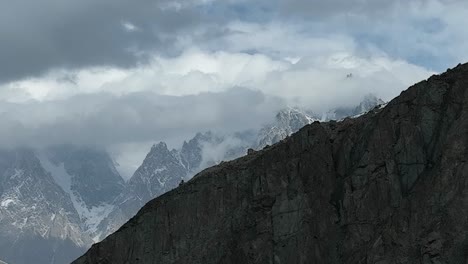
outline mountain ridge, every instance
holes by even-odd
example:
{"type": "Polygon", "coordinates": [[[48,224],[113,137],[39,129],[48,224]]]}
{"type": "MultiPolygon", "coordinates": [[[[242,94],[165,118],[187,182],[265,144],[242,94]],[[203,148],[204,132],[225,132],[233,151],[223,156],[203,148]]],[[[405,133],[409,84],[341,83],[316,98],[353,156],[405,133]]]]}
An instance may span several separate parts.
{"type": "MultiPolygon", "coordinates": [[[[180,182],[188,180],[201,169],[240,157],[246,153],[249,148],[260,149],[278,142],[284,139],[304,126],[318,120],[312,112],[295,107],[288,107],[278,112],[273,122],[264,125],[262,129],[256,132],[254,141],[248,135],[244,138],[242,133],[235,133],[231,135],[222,135],[209,131],[202,133],[197,133],[192,139],[185,141],[180,149],[169,150],[165,142],[154,144],[142,164],[137,170],[127,184],[127,189],[116,199],[116,207],[99,225],[100,235],[99,240],[114,231],[137,213],[139,209],[152,199],[178,186],[180,182]],[[210,156],[203,152],[207,149],[216,149],[221,146],[222,151],[221,155],[210,156]],[[229,140],[234,140],[236,144],[229,144],[229,140]]],[[[332,111],[341,113],[328,117],[328,119],[350,115],[361,114],[384,102],[373,95],[366,95],[358,106],[347,108],[338,108],[332,111]]]]}
{"type": "Polygon", "coordinates": [[[14,263],[30,263],[33,259],[36,263],[65,262],[70,261],[82,253],[94,242],[98,242],[116,230],[138,212],[138,210],[150,200],[178,186],[182,180],[188,181],[194,174],[207,167],[242,156],[251,148],[261,149],[285,138],[303,126],[317,119],[311,112],[303,109],[289,107],[278,112],[274,121],[263,126],[269,133],[265,134],[260,131],[245,131],[222,135],[214,132],[197,133],[193,138],[184,142],[181,148],[169,150],[164,141],[154,145],[132,178],[128,182],[124,182],[108,153],[104,150],[90,146],[77,146],[69,144],[51,146],[40,149],[32,149],[4,151],[0,150],[0,174],[10,175],[8,171],[16,158],[22,158],[23,162],[17,163],[15,170],[28,170],[28,165],[35,165],[22,181],[31,183],[36,182],[48,183],[44,189],[41,184],[30,184],[28,188],[15,194],[18,200],[11,195],[21,183],[9,184],[10,180],[0,181],[0,213],[0,220],[5,223],[0,231],[0,244],[9,245],[9,250],[0,254],[2,258],[14,263]],[[26,220],[31,229],[20,228],[12,238],[11,232],[16,224],[30,218],[37,222],[26,220]],[[36,205],[36,200],[42,201],[45,197],[43,204],[58,205],[50,207],[36,205]],[[69,227],[75,230],[64,235],[58,231],[69,227]],[[50,237],[46,233],[33,231],[49,229],[54,231],[50,237]],[[59,198],[46,193],[51,191],[60,193],[59,198]],[[24,248],[36,248],[35,251],[24,252],[24,248]],[[14,241],[24,241],[23,245],[14,241]],[[43,258],[33,258],[40,254],[43,258]],[[61,215],[60,210],[67,213],[61,215]],[[4,157],[3,152],[9,154],[4,157]]]}
{"type": "Polygon", "coordinates": [[[468,145],[468,110],[462,106],[468,102],[468,64],[463,64],[441,75],[436,75],[409,88],[383,108],[377,108],[357,118],[347,118],[340,122],[315,122],[277,144],[235,160],[205,170],[183,185],[149,202],[128,222],[115,233],[93,247],[74,263],[310,263],[435,263],[465,263],[468,258],[468,222],[464,221],[468,215],[468,209],[462,205],[468,201],[468,186],[466,179],[468,154],[462,146],[468,145]]]}

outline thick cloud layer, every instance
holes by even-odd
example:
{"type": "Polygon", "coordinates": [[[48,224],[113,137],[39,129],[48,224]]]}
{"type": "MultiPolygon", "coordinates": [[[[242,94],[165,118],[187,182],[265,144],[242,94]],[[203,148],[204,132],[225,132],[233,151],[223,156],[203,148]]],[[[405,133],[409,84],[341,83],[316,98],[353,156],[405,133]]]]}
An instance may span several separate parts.
{"type": "Polygon", "coordinates": [[[102,146],[112,151],[130,169],[137,159],[133,155],[123,157],[122,152],[145,153],[140,150],[155,141],[164,140],[175,146],[202,130],[230,131],[253,128],[269,121],[279,109],[287,105],[306,107],[318,113],[334,107],[355,105],[366,93],[373,93],[385,100],[389,100],[413,83],[468,59],[468,32],[464,27],[468,22],[468,2],[460,0],[385,1],[381,0],[293,0],[289,1],[271,0],[217,0],[151,1],[147,0],[13,1],[0,0],[0,147],[70,143],[102,146]]]}
{"type": "MultiPolygon", "coordinates": [[[[58,1],[54,0],[34,1],[21,0],[15,1],[1,0],[0,5],[0,83],[30,76],[38,76],[51,69],[63,68],[76,69],[92,66],[112,66],[128,68],[147,61],[148,54],[155,53],[165,56],[179,55],[189,45],[205,46],[211,40],[215,42],[235,33],[225,25],[232,21],[245,21],[262,24],[275,22],[279,25],[292,24],[307,34],[320,36],[338,34],[349,36],[364,46],[373,45],[389,54],[405,58],[420,65],[430,64],[432,68],[447,67],[456,62],[462,51],[466,51],[465,45],[468,35],[462,26],[466,21],[467,2],[460,0],[418,0],[414,1],[352,0],[312,1],[306,0],[274,1],[217,0],[152,1],[146,0],[58,1]],[[430,62],[437,59],[441,62],[430,62]]],[[[286,38],[272,40],[271,45],[280,46],[286,38]]],[[[260,52],[255,46],[246,48],[260,52]]],[[[212,49],[224,48],[216,45],[212,49]]]]}
{"type": "Polygon", "coordinates": [[[60,1],[55,0],[33,1],[25,0],[11,1],[1,0],[0,5],[0,82],[8,81],[27,76],[38,75],[52,68],[79,68],[89,66],[111,65],[122,67],[131,67],[145,60],[144,53],[155,50],[164,53],[169,53],[173,48],[173,44],[180,34],[184,34],[203,20],[200,13],[195,12],[197,3],[188,1],[186,5],[180,5],[180,8],[171,8],[173,1],[154,1],[102,0],[98,1],[88,0],[74,1],[70,0],[60,1]]]}
{"type": "Polygon", "coordinates": [[[335,107],[357,105],[365,94],[373,93],[387,101],[414,82],[428,77],[430,73],[423,68],[385,57],[360,58],[347,53],[334,51],[327,55],[290,59],[274,59],[264,55],[239,53],[188,51],[180,56],[172,59],[156,58],[146,66],[129,70],[121,70],[104,68],[72,72],[55,72],[42,78],[16,82],[0,88],[0,97],[3,101],[0,105],[0,145],[46,145],[72,142],[78,144],[97,145],[108,147],[116,144],[157,140],[175,141],[189,138],[197,132],[209,130],[224,131],[238,131],[257,127],[273,118],[276,112],[287,105],[298,106],[313,110],[318,114],[335,107]],[[354,74],[352,78],[346,77],[350,73],[354,74]]]}
{"type": "Polygon", "coordinates": [[[105,147],[119,143],[161,140],[169,140],[173,142],[191,137],[194,131],[203,131],[210,129],[221,131],[234,131],[238,129],[246,129],[258,126],[258,120],[268,120],[272,113],[282,106],[279,99],[268,97],[262,93],[240,88],[236,88],[220,93],[205,93],[189,96],[163,96],[148,92],[135,93],[120,97],[108,94],[101,94],[79,95],[62,100],[47,102],[30,102],[26,104],[3,103],[0,108],[0,145],[5,146],[25,145],[30,146],[45,146],[55,144],[69,143],[100,146],[105,147]]]}

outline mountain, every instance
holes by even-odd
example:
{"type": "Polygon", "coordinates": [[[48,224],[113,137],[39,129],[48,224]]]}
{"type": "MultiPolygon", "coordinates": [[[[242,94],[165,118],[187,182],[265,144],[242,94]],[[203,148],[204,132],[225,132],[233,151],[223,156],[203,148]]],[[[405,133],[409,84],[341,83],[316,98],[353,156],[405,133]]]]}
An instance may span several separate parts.
{"type": "Polygon", "coordinates": [[[352,107],[341,107],[333,109],[321,115],[315,114],[313,111],[290,107],[282,110],[278,112],[275,118],[275,121],[262,127],[258,133],[257,144],[252,148],[260,149],[268,145],[271,145],[280,141],[291,135],[293,133],[297,132],[301,128],[316,121],[323,121],[340,120],[349,117],[354,117],[366,113],[376,107],[384,104],[384,101],[371,94],[367,94],[362,100],[359,105],[352,107]]]}
{"type": "MultiPolygon", "coordinates": [[[[166,144],[162,142],[152,147],[142,164],[128,182],[126,188],[114,202],[114,207],[107,217],[97,224],[98,236],[94,241],[99,241],[116,230],[137,213],[139,209],[152,199],[175,188],[184,180],[188,180],[199,171],[208,167],[243,156],[249,148],[260,149],[284,139],[304,126],[319,119],[314,118],[312,112],[295,108],[287,108],[277,113],[275,121],[266,125],[259,132],[247,131],[234,133],[230,135],[221,135],[210,131],[203,133],[197,133],[194,138],[184,142],[180,149],[169,150],[166,144]]],[[[378,100],[373,96],[366,96],[359,106],[347,111],[349,115],[362,111],[367,111],[375,107],[382,100],[378,100]]],[[[343,114],[347,113],[343,109],[343,114]]]]}
{"type": "Polygon", "coordinates": [[[183,145],[180,151],[181,160],[184,166],[188,172],[194,172],[198,170],[203,161],[203,150],[204,144],[219,144],[224,140],[220,137],[216,136],[210,131],[204,133],[199,133],[192,139],[188,141],[184,141],[183,145]]]}
{"type": "Polygon", "coordinates": [[[111,159],[105,151],[98,150],[91,148],[64,145],[51,147],[44,149],[28,149],[0,150],[0,256],[6,261],[17,264],[26,263],[67,263],[83,253],[100,236],[98,225],[113,209],[113,203],[117,196],[123,191],[125,183],[117,172],[111,159]]]}
{"type": "Polygon", "coordinates": [[[362,114],[367,112],[371,110],[375,107],[379,105],[383,105],[385,102],[379,98],[372,94],[368,94],[363,98],[358,106],[350,107],[339,107],[331,110],[322,115],[320,121],[342,120],[347,117],[354,117],[362,114]]]}
{"type": "Polygon", "coordinates": [[[309,111],[296,108],[287,108],[278,113],[274,122],[266,125],[259,131],[251,130],[226,134],[221,134],[212,132],[198,133],[191,139],[183,143],[182,148],[169,150],[166,144],[162,142],[153,146],[141,165],[128,182],[124,181],[115,168],[113,160],[106,151],[92,147],[80,147],[72,145],[49,146],[43,149],[20,149],[5,151],[0,150],[0,171],[2,179],[0,183],[0,223],[4,223],[0,231],[0,257],[11,263],[29,263],[33,260],[37,263],[66,263],[81,254],[95,242],[100,241],[117,229],[137,213],[139,209],[152,199],[177,187],[182,180],[186,181],[205,168],[243,156],[249,148],[259,149],[284,139],[304,126],[318,119],[309,111]],[[36,248],[26,253],[24,248],[36,248]],[[43,258],[34,258],[39,254],[43,258]],[[18,176],[11,177],[18,171],[18,176]]]}
{"type": "Polygon", "coordinates": [[[467,263],[468,259],[468,185],[466,179],[468,164],[468,108],[464,107],[468,102],[468,63],[413,86],[382,108],[377,108],[359,117],[323,123],[314,122],[279,143],[241,158],[205,170],[186,183],[146,204],[139,213],[116,232],[91,248],[86,254],[73,263],[272,263],[467,263]]]}
{"type": "Polygon", "coordinates": [[[162,142],[153,146],[140,167],[137,170],[131,179],[129,180],[127,189],[129,189],[131,193],[136,195],[137,199],[142,200],[148,200],[155,196],[168,191],[179,184],[179,182],[185,178],[187,172],[183,164],[180,159],[178,152],[174,150],[170,152],[165,143],[162,142]]]}
{"type": "Polygon", "coordinates": [[[63,145],[50,147],[40,153],[39,157],[42,165],[52,176],[55,180],[70,197],[76,210],[78,211],[83,232],[91,236],[95,242],[99,241],[102,234],[98,227],[99,223],[114,209],[114,201],[121,193],[125,187],[125,182],[117,171],[112,160],[107,152],[93,148],[87,147],[78,147],[70,145],[63,145]]]}
{"type": "Polygon", "coordinates": [[[179,153],[175,150],[170,151],[165,143],[162,142],[153,146],[141,165],[130,179],[124,191],[116,199],[114,203],[115,206],[112,211],[98,226],[101,236],[99,239],[103,239],[107,235],[116,230],[129,219],[146,203],[153,198],[158,196],[174,188],[187,176],[187,172],[186,168],[182,162],[179,153]]]}
{"type": "Polygon", "coordinates": [[[152,199],[169,191],[177,187],[181,182],[189,179],[197,172],[211,165],[217,164],[223,160],[241,156],[246,150],[248,146],[244,147],[239,141],[234,141],[232,145],[226,144],[229,140],[223,137],[218,136],[211,132],[197,133],[195,137],[188,141],[184,142],[180,150],[169,150],[165,143],[161,142],[153,146],[141,165],[130,179],[124,191],[118,196],[114,202],[114,207],[107,217],[100,222],[97,227],[100,235],[98,240],[102,239],[109,234],[115,231],[123,224],[136,214],[140,208],[152,199]],[[204,148],[215,149],[221,146],[221,156],[211,155],[205,155],[204,148]]]}
{"type": "Polygon", "coordinates": [[[180,151],[181,160],[187,168],[189,179],[198,172],[208,167],[218,164],[218,163],[240,157],[246,153],[247,149],[253,145],[255,141],[254,137],[255,135],[253,131],[246,131],[229,134],[219,134],[210,131],[203,133],[199,133],[192,139],[184,143],[180,151]]]}
{"type": "Polygon", "coordinates": [[[33,151],[28,149],[20,149],[16,150],[0,150],[0,256],[6,261],[17,264],[28,263],[66,263],[83,252],[91,242],[90,238],[82,232],[80,218],[70,198],[43,167],[33,151]]]}
{"type": "Polygon", "coordinates": [[[63,165],[64,170],[71,176],[71,190],[79,201],[84,204],[85,207],[90,208],[99,206],[111,203],[122,191],[125,185],[124,181],[115,168],[112,160],[106,152],[98,149],[82,147],[77,147],[69,145],[63,145],[59,146],[50,147],[46,150],[46,154],[51,163],[55,166],[63,165]]]}
{"type": "Polygon", "coordinates": [[[274,144],[287,137],[293,133],[297,131],[304,126],[310,124],[319,119],[316,119],[309,114],[304,111],[297,108],[288,108],[280,111],[276,116],[274,123],[268,124],[261,128],[259,132],[258,139],[258,145],[254,148],[259,149],[265,147],[265,146],[274,144]]]}

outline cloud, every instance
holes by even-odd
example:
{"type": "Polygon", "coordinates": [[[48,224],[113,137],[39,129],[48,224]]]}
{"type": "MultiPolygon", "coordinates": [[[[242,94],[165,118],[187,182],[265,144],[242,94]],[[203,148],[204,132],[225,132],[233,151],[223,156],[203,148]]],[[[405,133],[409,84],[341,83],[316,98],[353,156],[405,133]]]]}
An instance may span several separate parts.
{"type": "Polygon", "coordinates": [[[235,136],[231,134],[222,135],[222,139],[218,142],[202,142],[201,147],[201,153],[202,159],[199,168],[195,168],[195,172],[200,171],[203,169],[223,161],[229,160],[237,157],[238,154],[246,154],[244,153],[237,153],[242,149],[250,146],[252,142],[249,142],[244,139],[235,136]]]}
{"type": "Polygon", "coordinates": [[[164,140],[177,141],[191,137],[195,131],[215,130],[228,131],[257,126],[259,120],[267,120],[273,110],[281,106],[281,100],[266,96],[260,92],[238,88],[219,93],[204,93],[188,96],[163,96],[148,92],[133,93],[121,97],[103,93],[99,94],[79,95],[62,100],[48,102],[8,103],[1,104],[0,111],[1,121],[0,146],[24,145],[29,146],[40,146],[53,144],[70,143],[89,145],[95,145],[105,147],[120,143],[164,140]]]}
{"type": "Polygon", "coordinates": [[[126,21],[124,21],[123,23],[122,21],[122,26],[125,31],[130,32],[139,31],[140,29],[136,26],[130,22],[126,21]]]}
{"type": "MultiPolygon", "coordinates": [[[[52,70],[38,77],[22,79],[0,85],[0,113],[1,117],[0,146],[39,145],[70,143],[101,146],[110,150],[126,168],[132,168],[139,152],[134,150],[138,147],[162,140],[173,146],[201,131],[214,130],[231,132],[257,127],[273,118],[276,111],[287,105],[300,106],[319,112],[338,106],[356,105],[363,95],[371,92],[384,99],[389,100],[414,82],[427,78],[432,72],[401,59],[395,59],[379,49],[361,49],[356,39],[344,34],[312,34],[300,26],[275,22],[267,23],[232,21],[221,27],[223,33],[210,35],[209,28],[199,28],[178,42],[182,50],[178,55],[166,56],[156,52],[146,54],[146,63],[127,68],[115,66],[98,66],[75,69],[64,68],[52,70]],[[353,79],[345,78],[348,73],[353,73],[353,79]],[[122,152],[135,153],[124,156],[122,152]]],[[[124,20],[133,22],[136,28],[141,26],[133,20],[124,20]]],[[[123,33],[139,34],[140,30],[123,33]]]]}
{"type": "Polygon", "coordinates": [[[19,0],[17,1],[0,1],[0,35],[2,40],[0,44],[0,83],[31,76],[38,76],[51,69],[64,68],[75,69],[92,66],[100,66],[111,65],[125,68],[132,67],[139,63],[144,62],[144,53],[148,51],[157,51],[163,54],[171,50],[173,42],[177,39],[177,35],[181,34],[200,23],[204,19],[195,10],[197,2],[188,0],[180,9],[174,10],[161,8],[172,1],[145,1],[110,0],[96,1],[91,0],[75,1],[70,0],[60,1],[53,0],[35,1],[19,0]],[[126,21],[124,27],[128,29],[131,24],[132,35],[122,29],[122,21],[126,21]],[[142,30],[137,32],[137,28],[142,30]]]}
{"type": "MultiPolygon", "coordinates": [[[[0,86],[0,99],[11,102],[22,102],[26,104],[28,100],[49,101],[65,99],[82,94],[91,94],[108,93],[120,98],[133,93],[150,91],[155,94],[170,96],[186,96],[209,92],[224,92],[237,87],[246,87],[270,96],[281,98],[289,104],[310,108],[318,112],[346,104],[357,104],[364,93],[373,93],[388,101],[402,90],[417,81],[424,79],[433,72],[399,59],[393,59],[384,54],[374,53],[359,57],[351,41],[349,46],[321,48],[314,45],[303,46],[305,56],[299,57],[300,53],[284,51],[278,54],[267,54],[240,52],[214,52],[191,49],[185,51],[180,56],[169,58],[154,56],[147,65],[127,70],[112,68],[95,68],[78,71],[55,71],[42,78],[33,78],[0,86]],[[353,73],[354,79],[344,78],[348,73],[353,73]]],[[[303,43],[332,42],[336,38],[302,39],[303,43]]],[[[270,37],[259,34],[259,43],[270,37]]],[[[246,38],[257,41],[248,34],[246,38]]]]}
{"type": "MultiPolygon", "coordinates": [[[[0,0],[0,143],[0,147],[68,143],[102,146],[110,150],[124,167],[133,168],[136,160],[152,142],[163,140],[174,146],[200,132],[208,130],[235,131],[258,126],[272,118],[277,110],[287,105],[304,107],[319,112],[338,106],[356,105],[364,94],[373,93],[385,100],[389,100],[413,83],[468,59],[468,33],[463,26],[467,23],[468,2],[459,0],[374,1],[366,0],[338,0],[324,1],[312,0],[270,1],[224,0],[146,1],[108,0],[58,1],[54,0],[32,1],[21,0],[10,2],[0,0]],[[345,78],[351,72],[354,78],[345,78]]],[[[222,151],[218,149],[206,156],[218,157],[222,151]]]]}
{"type": "Polygon", "coordinates": [[[305,107],[319,113],[338,106],[350,106],[358,104],[363,95],[373,93],[385,100],[389,100],[414,82],[427,78],[431,73],[423,68],[384,56],[359,57],[347,52],[331,52],[327,54],[311,53],[292,62],[286,58],[276,58],[265,55],[236,52],[211,52],[196,50],[189,50],[172,59],[154,57],[150,64],[134,69],[98,68],[71,72],[58,70],[45,77],[10,83],[0,88],[0,96],[3,100],[0,104],[1,127],[0,136],[0,146],[69,143],[96,145],[108,147],[118,144],[164,140],[181,141],[190,137],[197,132],[209,130],[228,131],[238,131],[256,127],[272,118],[276,111],[288,105],[305,107]],[[353,73],[353,78],[345,78],[348,73],[353,73]]]}
{"type": "Polygon", "coordinates": [[[468,34],[461,25],[467,22],[468,2],[459,0],[418,0],[414,1],[352,0],[313,1],[299,0],[284,1],[202,0],[171,1],[167,0],[151,1],[104,0],[62,1],[48,0],[37,2],[19,0],[14,2],[0,1],[0,83],[43,74],[54,69],[77,69],[107,66],[122,68],[130,68],[146,63],[148,57],[155,53],[167,57],[178,56],[189,47],[197,47],[224,50],[222,44],[256,52],[280,52],[298,47],[297,53],[306,45],[296,42],[293,34],[284,35],[288,29],[296,33],[326,40],[336,35],[334,42],[319,42],[323,47],[338,48],[343,40],[345,45],[352,41],[359,49],[376,48],[393,57],[402,59],[437,70],[441,70],[468,58],[464,44],[468,38],[468,34]],[[242,34],[251,34],[242,23],[255,24],[266,31],[254,31],[271,39],[256,37],[251,41],[238,42],[242,34]]]}
{"type": "MultiPolygon", "coordinates": [[[[146,63],[148,57],[155,53],[167,57],[178,56],[190,46],[223,50],[224,46],[216,44],[227,44],[231,47],[242,47],[258,52],[280,52],[287,49],[302,48],[301,43],[293,43],[293,35],[283,36],[285,30],[292,30],[299,34],[320,36],[324,39],[337,34],[345,44],[354,41],[356,45],[367,46],[372,45],[392,56],[405,59],[420,65],[430,64],[433,69],[441,70],[467,57],[460,54],[467,53],[465,45],[468,35],[461,25],[467,23],[466,14],[468,3],[460,0],[418,0],[414,1],[352,0],[313,1],[299,0],[284,1],[200,0],[171,1],[167,0],[151,1],[104,0],[62,1],[51,0],[35,1],[0,1],[0,84],[33,76],[37,77],[55,69],[78,69],[107,66],[127,69],[146,63]],[[260,42],[259,38],[243,43],[235,41],[243,38],[239,35],[251,33],[236,20],[264,27],[265,32],[254,30],[260,35],[273,37],[267,42],[260,42]],[[272,23],[277,27],[269,27],[272,23]]],[[[340,45],[339,41],[323,43],[323,47],[336,47],[340,45]]]]}
{"type": "Polygon", "coordinates": [[[357,48],[361,50],[372,49],[379,50],[394,58],[402,59],[414,64],[428,68],[432,70],[441,71],[458,63],[468,60],[467,48],[461,44],[468,40],[468,32],[460,26],[468,22],[466,15],[468,11],[468,2],[460,0],[438,0],[392,1],[347,0],[319,1],[293,0],[292,1],[282,2],[283,6],[281,14],[286,19],[311,26],[313,32],[328,32],[328,34],[343,34],[356,41],[357,48]]]}

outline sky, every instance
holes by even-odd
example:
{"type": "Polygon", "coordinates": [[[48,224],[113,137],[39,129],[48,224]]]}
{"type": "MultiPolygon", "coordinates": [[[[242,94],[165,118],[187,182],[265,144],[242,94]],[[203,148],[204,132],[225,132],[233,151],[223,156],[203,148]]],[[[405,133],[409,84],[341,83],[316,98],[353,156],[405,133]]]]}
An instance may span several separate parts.
{"type": "Polygon", "coordinates": [[[22,0],[11,1],[0,0],[0,148],[23,146],[37,147],[66,143],[104,147],[124,163],[138,163],[153,143],[163,140],[174,148],[197,133],[209,130],[227,132],[255,128],[273,118],[276,111],[287,106],[298,106],[320,113],[334,107],[355,105],[367,94],[372,93],[386,101],[391,100],[410,85],[468,60],[468,31],[464,28],[468,23],[468,2],[463,0],[413,0],[409,1],[359,0],[184,0],[99,0],[44,0],[40,1],[22,0]],[[351,72],[354,78],[345,78],[351,72]]]}

